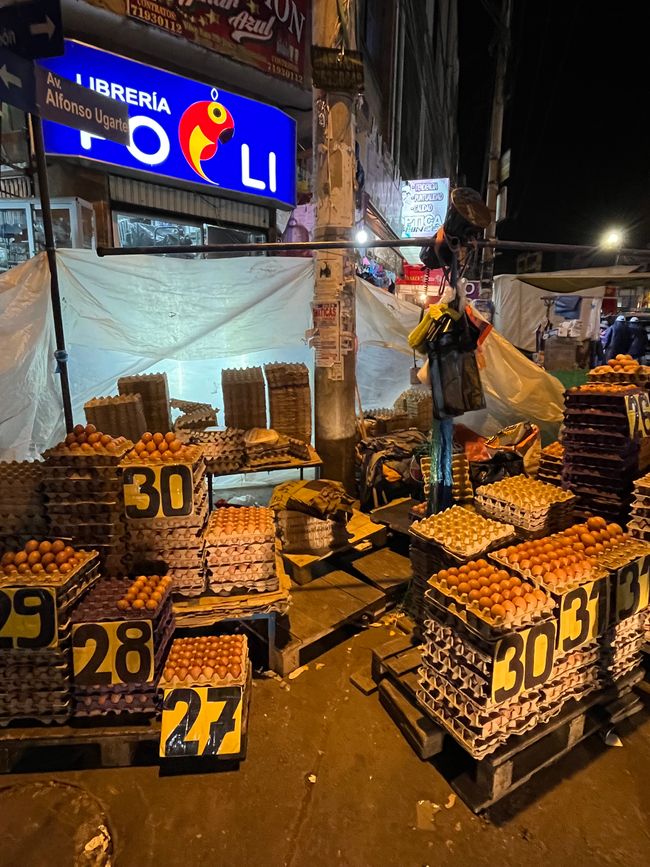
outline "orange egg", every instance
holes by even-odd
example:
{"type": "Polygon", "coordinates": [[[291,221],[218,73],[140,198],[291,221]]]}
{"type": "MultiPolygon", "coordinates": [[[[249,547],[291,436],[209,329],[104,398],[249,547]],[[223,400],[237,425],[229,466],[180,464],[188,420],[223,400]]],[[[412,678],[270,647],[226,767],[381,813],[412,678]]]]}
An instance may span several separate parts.
{"type": "Polygon", "coordinates": [[[459,583],[459,578],[455,575],[451,575],[451,573],[447,579],[447,582],[448,586],[453,587],[457,587],[459,583]]]}
{"type": "Polygon", "coordinates": [[[491,577],[484,575],[482,575],[479,579],[478,583],[481,587],[485,587],[490,585],[491,583],[491,577]]]}
{"type": "Polygon", "coordinates": [[[502,589],[501,591],[501,595],[502,595],[504,600],[510,600],[511,596],[511,590],[509,589],[502,589]]]}
{"type": "Polygon", "coordinates": [[[164,435],[162,433],[156,432],[158,433],[153,434],[153,441],[156,445],[156,446],[160,444],[164,439],[164,435]]]}
{"type": "Polygon", "coordinates": [[[178,440],[174,440],[176,441],[172,441],[169,445],[170,451],[173,453],[177,453],[181,451],[182,445],[178,440]]]}
{"type": "Polygon", "coordinates": [[[533,590],[533,594],[538,602],[545,603],[548,597],[541,589],[537,588],[533,590]]]}
{"type": "Polygon", "coordinates": [[[476,589],[472,589],[468,595],[469,600],[473,602],[481,599],[483,594],[482,590],[476,589]]]}
{"type": "Polygon", "coordinates": [[[35,540],[30,540],[25,544],[24,551],[28,554],[37,551],[39,547],[39,542],[35,540]]]}
{"type": "Polygon", "coordinates": [[[162,456],[160,452],[157,449],[149,453],[149,459],[153,461],[160,460],[162,456]]]}
{"type": "Polygon", "coordinates": [[[163,454],[169,450],[169,444],[163,439],[158,445],[158,450],[159,450],[161,454],[163,454]]]}
{"type": "Polygon", "coordinates": [[[496,619],[499,618],[505,618],[506,614],[506,610],[503,605],[499,604],[493,604],[490,609],[490,613],[492,617],[496,619]]]}
{"type": "Polygon", "coordinates": [[[526,611],[528,607],[527,603],[523,597],[519,596],[513,599],[513,603],[518,611],[522,612],[526,611]]]}
{"type": "Polygon", "coordinates": [[[28,554],[27,560],[28,564],[33,566],[35,564],[40,563],[41,557],[40,553],[35,550],[28,554]]]}
{"type": "Polygon", "coordinates": [[[582,533],[580,537],[580,541],[587,547],[595,545],[596,541],[591,533],[582,533]]]}
{"type": "Polygon", "coordinates": [[[150,442],[153,438],[153,434],[152,433],[147,431],[142,435],[141,440],[142,442],[146,444],[150,442]]]}
{"type": "Polygon", "coordinates": [[[175,441],[176,440],[176,436],[173,432],[169,432],[165,434],[165,439],[167,443],[171,443],[175,441]]]}
{"type": "Polygon", "coordinates": [[[475,569],[471,569],[468,573],[467,576],[469,580],[477,580],[480,576],[479,572],[475,569]]]}
{"type": "Polygon", "coordinates": [[[438,579],[442,581],[442,580],[446,580],[449,574],[448,571],[444,569],[437,573],[437,575],[438,579]]]}
{"type": "Polygon", "coordinates": [[[56,540],[52,543],[52,547],[51,549],[52,553],[57,554],[65,549],[65,543],[61,540],[56,540]]]}
{"type": "Polygon", "coordinates": [[[511,588],[510,593],[510,597],[513,601],[517,598],[523,595],[523,591],[521,586],[516,586],[511,588]]]}
{"type": "Polygon", "coordinates": [[[513,603],[507,599],[502,603],[502,606],[507,615],[511,615],[515,614],[517,609],[513,603]]]}
{"type": "Polygon", "coordinates": [[[471,579],[467,582],[472,590],[477,590],[482,586],[477,579],[471,579]]]}
{"type": "Polygon", "coordinates": [[[467,582],[464,581],[458,584],[458,592],[461,594],[468,594],[471,590],[471,588],[467,582]]]}
{"type": "Polygon", "coordinates": [[[44,541],[39,544],[38,549],[39,553],[43,555],[51,552],[52,548],[52,543],[48,541],[44,541]]]}
{"type": "Polygon", "coordinates": [[[492,599],[488,596],[483,596],[478,600],[478,604],[480,608],[489,610],[492,606],[492,599]]]}
{"type": "Polygon", "coordinates": [[[504,599],[503,595],[499,592],[495,592],[490,595],[493,604],[500,604],[504,599]]]}

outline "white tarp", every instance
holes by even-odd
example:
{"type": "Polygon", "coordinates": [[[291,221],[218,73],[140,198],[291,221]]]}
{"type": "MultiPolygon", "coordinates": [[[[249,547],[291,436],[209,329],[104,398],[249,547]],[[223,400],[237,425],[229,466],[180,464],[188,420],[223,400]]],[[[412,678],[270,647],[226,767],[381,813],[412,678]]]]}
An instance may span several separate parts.
{"type": "MultiPolygon", "coordinates": [[[[312,367],[312,353],[305,341],[305,333],[311,326],[310,304],[313,290],[313,262],[303,258],[261,257],[209,260],[192,260],[147,256],[98,258],[93,251],[64,250],[57,253],[75,421],[83,421],[83,404],[92,397],[116,393],[116,381],[121,375],[167,371],[171,397],[208,402],[221,408],[220,375],[222,367],[245,366],[273,361],[301,361],[312,367]]],[[[44,254],[0,276],[0,460],[24,459],[57,442],[64,432],[49,296],[49,272],[44,254]]],[[[363,407],[391,406],[399,394],[409,386],[409,372],[414,360],[406,338],[419,319],[420,309],[362,281],[357,282],[357,380],[363,407]]],[[[561,420],[562,385],[530,362],[493,332],[482,345],[487,367],[481,372],[489,410],[466,422],[487,433],[504,424],[526,417],[544,427],[556,425],[561,420]]]]}
{"type": "MultiPolygon", "coordinates": [[[[546,305],[542,299],[557,298],[559,293],[538,288],[523,282],[513,275],[500,275],[494,278],[493,302],[495,310],[494,317],[495,328],[513,345],[528,352],[534,352],[536,348],[536,331],[539,325],[546,322],[546,305]]],[[[582,324],[580,339],[597,339],[599,332],[600,317],[605,287],[601,286],[572,292],[571,297],[582,297],[580,319],[582,324]]],[[[549,317],[552,325],[557,325],[563,319],[555,315],[551,304],[549,317]]]]}

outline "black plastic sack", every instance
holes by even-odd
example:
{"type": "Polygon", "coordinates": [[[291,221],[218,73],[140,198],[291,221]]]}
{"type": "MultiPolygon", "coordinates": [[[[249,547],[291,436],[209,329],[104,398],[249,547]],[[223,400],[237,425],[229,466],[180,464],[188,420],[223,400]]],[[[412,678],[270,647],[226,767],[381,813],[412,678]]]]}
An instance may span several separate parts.
{"type": "Polygon", "coordinates": [[[498,452],[488,460],[470,462],[469,466],[470,478],[474,491],[480,486],[496,482],[508,477],[525,474],[523,457],[513,452],[498,452]]]}

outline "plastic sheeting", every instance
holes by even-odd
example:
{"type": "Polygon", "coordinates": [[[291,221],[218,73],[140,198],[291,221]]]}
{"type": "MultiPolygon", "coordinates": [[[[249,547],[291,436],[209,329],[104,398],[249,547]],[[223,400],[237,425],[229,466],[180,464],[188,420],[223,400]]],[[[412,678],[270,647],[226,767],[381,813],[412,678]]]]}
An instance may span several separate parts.
{"type": "MultiPolygon", "coordinates": [[[[546,307],[542,299],[558,297],[556,292],[547,291],[524,283],[514,275],[499,275],[494,280],[493,302],[495,307],[494,324],[501,334],[513,345],[525,351],[532,352],[536,351],[536,331],[539,325],[546,321],[546,307]]],[[[604,286],[576,291],[574,296],[583,298],[580,315],[582,326],[581,339],[594,339],[598,336],[604,286]]],[[[556,317],[551,306],[550,319],[554,325],[562,321],[561,317],[556,317]]]]}
{"type": "MultiPolygon", "coordinates": [[[[166,370],[172,397],[209,402],[221,408],[220,375],[222,367],[244,366],[274,361],[301,361],[312,366],[312,352],[305,343],[305,333],[311,326],[310,304],[313,290],[313,262],[304,258],[276,257],[194,260],[145,256],[98,258],[93,251],[67,250],[57,253],[75,420],[84,420],[83,404],[92,397],[116,393],[116,380],[123,375],[166,370]]],[[[53,330],[49,296],[49,272],[44,254],[0,276],[0,460],[24,459],[59,441],[64,431],[59,382],[55,371],[53,330]]],[[[406,339],[420,317],[420,309],[360,280],[357,284],[357,379],[363,407],[389,406],[408,385],[413,356],[406,339]]],[[[481,372],[488,410],[463,417],[463,421],[481,433],[491,433],[507,423],[526,418],[548,431],[557,428],[562,413],[562,385],[533,364],[493,331],[484,341],[482,351],[487,365],[481,372]]]]}

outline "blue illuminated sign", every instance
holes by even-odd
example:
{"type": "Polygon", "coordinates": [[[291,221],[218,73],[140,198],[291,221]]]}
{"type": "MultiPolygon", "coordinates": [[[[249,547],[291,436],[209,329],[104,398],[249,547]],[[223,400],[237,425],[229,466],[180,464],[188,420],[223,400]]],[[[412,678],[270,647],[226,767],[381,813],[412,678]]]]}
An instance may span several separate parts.
{"type": "Polygon", "coordinates": [[[131,145],[125,146],[52,122],[43,123],[46,150],[49,154],[90,159],[115,166],[188,182],[258,197],[292,207],[296,198],[296,122],[277,108],[227,92],[218,87],[198,82],[67,39],[64,56],[42,61],[42,65],[64,77],[112,98],[128,103],[131,145]]]}

